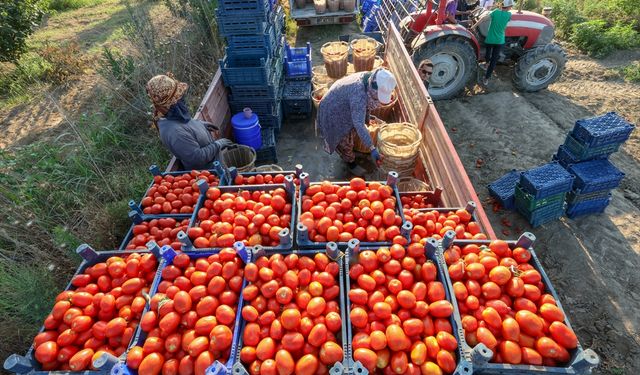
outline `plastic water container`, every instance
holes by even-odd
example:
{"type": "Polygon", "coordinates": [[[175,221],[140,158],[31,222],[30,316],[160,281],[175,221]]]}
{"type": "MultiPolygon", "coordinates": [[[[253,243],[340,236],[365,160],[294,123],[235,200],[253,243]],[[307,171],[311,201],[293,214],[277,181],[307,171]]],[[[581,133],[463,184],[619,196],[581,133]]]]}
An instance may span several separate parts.
{"type": "Polygon", "coordinates": [[[245,108],[242,112],[238,113],[232,117],[231,122],[234,136],[237,143],[251,147],[255,149],[260,149],[262,145],[261,132],[260,133],[261,128],[258,117],[250,108],[245,108]]]}

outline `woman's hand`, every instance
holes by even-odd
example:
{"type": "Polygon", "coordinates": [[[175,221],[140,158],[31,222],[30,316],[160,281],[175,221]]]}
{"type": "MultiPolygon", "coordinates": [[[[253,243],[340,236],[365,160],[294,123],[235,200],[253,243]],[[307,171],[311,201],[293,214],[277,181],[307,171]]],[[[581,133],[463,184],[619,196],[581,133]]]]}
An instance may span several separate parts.
{"type": "Polygon", "coordinates": [[[377,166],[379,167],[382,163],[383,159],[383,155],[380,154],[376,148],[373,148],[371,151],[371,155],[372,159],[376,165],[377,166]]]}

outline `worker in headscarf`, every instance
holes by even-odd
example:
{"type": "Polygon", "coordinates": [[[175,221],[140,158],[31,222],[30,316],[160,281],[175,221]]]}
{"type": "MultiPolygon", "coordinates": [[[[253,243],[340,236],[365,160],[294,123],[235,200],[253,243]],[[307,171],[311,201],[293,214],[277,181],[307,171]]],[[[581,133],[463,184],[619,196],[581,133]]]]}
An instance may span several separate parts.
{"type": "Polygon", "coordinates": [[[192,118],[185,102],[184,96],[188,88],[187,84],[174,79],[170,72],[167,75],[157,75],[150,79],[146,86],[146,90],[154,106],[153,121],[163,143],[176,158],[181,162],[183,169],[189,170],[194,169],[211,169],[214,161],[218,159],[219,151],[234,144],[229,140],[224,138],[216,140],[210,132],[212,125],[192,118]]]}
{"type": "Polygon", "coordinates": [[[375,147],[366,126],[368,121],[369,111],[383,105],[389,104],[392,99],[392,93],[396,85],[396,80],[391,72],[380,67],[372,72],[360,72],[352,74],[335,82],[321,100],[319,107],[317,121],[317,127],[325,143],[325,150],[331,155],[335,150],[347,164],[351,173],[357,176],[363,176],[366,170],[356,163],[354,149],[356,134],[360,139],[371,151],[371,157],[376,164],[380,165],[382,156],[375,147]]]}

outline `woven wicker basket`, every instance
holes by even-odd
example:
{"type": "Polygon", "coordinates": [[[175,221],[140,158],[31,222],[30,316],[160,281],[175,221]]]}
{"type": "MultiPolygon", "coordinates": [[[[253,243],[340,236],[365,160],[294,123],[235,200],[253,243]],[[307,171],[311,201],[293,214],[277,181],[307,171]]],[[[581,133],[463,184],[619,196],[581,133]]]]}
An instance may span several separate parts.
{"type": "Polygon", "coordinates": [[[342,5],[342,9],[347,12],[352,12],[355,10],[356,2],[355,0],[343,0],[341,1],[342,5]]]}
{"type": "Polygon", "coordinates": [[[264,165],[253,168],[255,172],[262,172],[260,173],[269,172],[280,172],[285,170],[281,167],[277,165],[273,164],[268,164],[270,165],[264,165]]]}
{"type": "Polygon", "coordinates": [[[396,105],[398,100],[398,96],[395,89],[392,93],[391,102],[386,105],[382,105],[372,110],[371,111],[371,115],[375,116],[385,121],[390,121],[391,116],[396,105]]]}
{"type": "Polygon", "coordinates": [[[377,146],[380,152],[384,157],[381,167],[385,172],[392,171],[398,172],[401,177],[407,177],[412,175],[415,168],[416,161],[419,151],[419,146],[423,136],[415,125],[408,123],[391,123],[381,125],[378,131],[377,138],[377,146]]]}
{"type": "Polygon", "coordinates": [[[326,0],[327,2],[327,7],[330,13],[331,12],[336,12],[339,10],[340,6],[340,0],[326,0]]]}
{"type": "Polygon", "coordinates": [[[400,192],[405,192],[426,191],[431,191],[430,185],[423,181],[412,177],[404,177],[400,178],[397,184],[397,187],[400,192]]]}
{"type": "Polygon", "coordinates": [[[347,62],[349,46],[346,42],[337,41],[335,42],[329,42],[324,44],[321,48],[321,53],[322,53],[326,70],[328,76],[332,78],[341,78],[347,73],[348,61],[347,62]]]}
{"type": "Polygon", "coordinates": [[[318,89],[317,89],[312,92],[312,98],[313,104],[317,112],[320,102],[322,98],[326,93],[328,89],[326,87],[322,87],[318,89]]]}
{"type": "Polygon", "coordinates": [[[253,170],[256,159],[256,151],[251,147],[238,144],[236,147],[228,148],[221,151],[220,158],[223,165],[228,168],[235,167],[240,172],[249,172],[253,170]]]}
{"type": "Polygon", "coordinates": [[[314,5],[316,13],[317,14],[321,14],[325,13],[327,9],[327,5],[326,0],[314,0],[314,5]]]}
{"type": "MultiPolygon", "coordinates": [[[[376,145],[377,137],[377,133],[380,126],[385,123],[385,122],[373,116],[370,116],[369,123],[367,126],[369,132],[374,146],[376,145]]],[[[357,134],[356,135],[354,147],[354,150],[361,153],[367,153],[367,154],[371,152],[369,148],[365,145],[357,134]]]]}
{"type": "Polygon", "coordinates": [[[325,88],[329,89],[331,86],[335,81],[336,80],[332,78],[325,74],[318,73],[313,75],[312,81],[313,90],[316,90],[320,88],[325,88]]]}
{"type": "Polygon", "coordinates": [[[375,58],[373,69],[376,69],[383,66],[384,65],[384,61],[381,57],[377,56],[375,58]]]}
{"type": "Polygon", "coordinates": [[[370,71],[373,69],[375,62],[376,54],[381,44],[374,39],[368,37],[353,40],[350,45],[352,52],[354,68],[356,72],[365,71],[370,71]]]}

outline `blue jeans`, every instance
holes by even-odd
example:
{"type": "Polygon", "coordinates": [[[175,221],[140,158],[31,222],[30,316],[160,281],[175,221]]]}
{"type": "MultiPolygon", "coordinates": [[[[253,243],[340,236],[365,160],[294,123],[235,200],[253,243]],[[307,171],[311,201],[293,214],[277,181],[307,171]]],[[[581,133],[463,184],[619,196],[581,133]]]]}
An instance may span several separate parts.
{"type": "Polygon", "coordinates": [[[500,55],[500,53],[504,45],[505,44],[485,44],[486,51],[485,55],[485,59],[488,63],[487,72],[486,70],[485,78],[488,79],[490,78],[493,71],[494,70],[500,55]]]}

